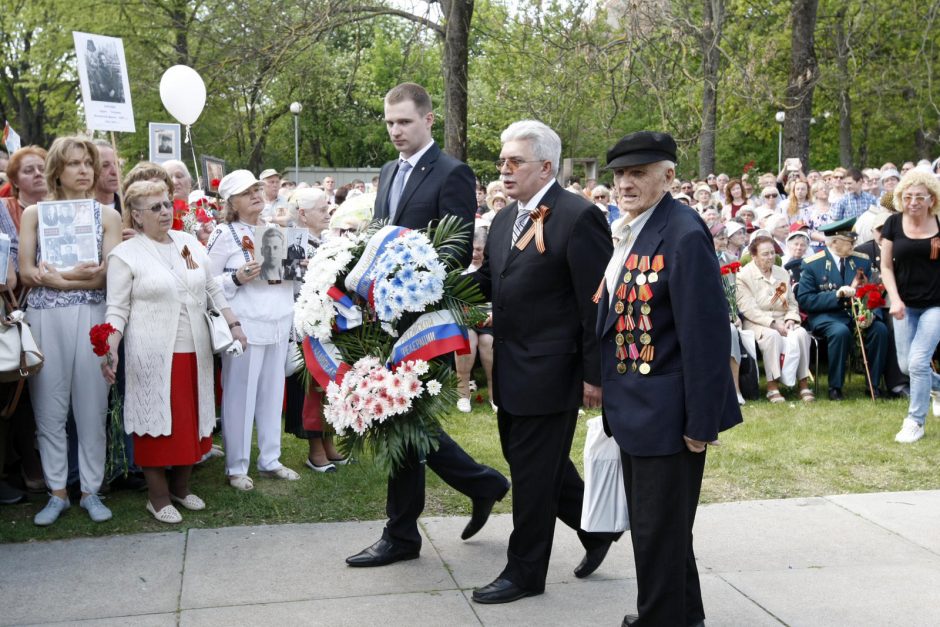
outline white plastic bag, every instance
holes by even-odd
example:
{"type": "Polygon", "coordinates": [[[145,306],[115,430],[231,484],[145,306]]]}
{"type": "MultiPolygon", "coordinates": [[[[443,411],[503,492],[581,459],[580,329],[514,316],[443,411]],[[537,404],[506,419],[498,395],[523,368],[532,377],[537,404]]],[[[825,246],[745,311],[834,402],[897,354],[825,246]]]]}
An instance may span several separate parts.
{"type": "Polygon", "coordinates": [[[603,431],[602,417],[598,416],[587,421],[588,429],[584,450],[584,477],[585,485],[580,528],[589,532],[619,532],[629,529],[628,511],[624,486],[620,447],[612,437],[608,437],[603,431]]]}

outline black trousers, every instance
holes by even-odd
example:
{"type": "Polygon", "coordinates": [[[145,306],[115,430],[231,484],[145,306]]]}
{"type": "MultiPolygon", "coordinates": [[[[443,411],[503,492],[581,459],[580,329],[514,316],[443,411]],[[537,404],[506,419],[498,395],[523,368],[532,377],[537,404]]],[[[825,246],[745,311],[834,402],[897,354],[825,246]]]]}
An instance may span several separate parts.
{"type": "Polygon", "coordinates": [[[500,576],[527,590],[538,591],[544,590],[553,540],[556,517],[577,532],[583,546],[589,550],[607,541],[619,538],[620,534],[587,533],[580,529],[584,484],[569,456],[579,410],[575,409],[554,414],[535,416],[516,416],[500,409],[497,416],[501,444],[504,456],[509,464],[513,485],[513,527],[507,551],[507,564],[500,576]]]}
{"type": "Polygon", "coordinates": [[[693,453],[684,448],[680,453],[666,456],[644,457],[632,456],[622,450],[624,478],[635,558],[638,593],[637,598],[638,620],[634,625],[673,627],[693,625],[705,619],[699,580],[694,556],[692,530],[699,497],[705,462],[705,453],[693,453]]]}
{"type": "Polygon", "coordinates": [[[457,444],[446,432],[441,431],[438,449],[428,454],[426,462],[414,459],[398,470],[388,481],[386,512],[389,519],[383,532],[383,538],[399,546],[420,549],[421,539],[417,525],[418,518],[423,511],[425,503],[425,466],[431,469],[448,485],[472,499],[501,499],[509,488],[509,482],[501,473],[492,468],[478,463],[457,444]]]}

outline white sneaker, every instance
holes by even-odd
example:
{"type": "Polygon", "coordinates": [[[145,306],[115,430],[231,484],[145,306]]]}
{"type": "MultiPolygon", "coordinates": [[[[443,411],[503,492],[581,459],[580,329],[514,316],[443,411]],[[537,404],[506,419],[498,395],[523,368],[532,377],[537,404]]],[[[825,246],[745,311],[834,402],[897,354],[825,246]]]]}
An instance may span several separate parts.
{"type": "Polygon", "coordinates": [[[923,437],[925,433],[924,427],[913,420],[908,418],[905,418],[902,425],[902,428],[895,437],[895,441],[899,443],[914,443],[923,437]]]}
{"type": "Polygon", "coordinates": [[[931,391],[932,408],[932,412],[935,417],[940,417],[940,392],[935,391],[931,391]]]}
{"type": "Polygon", "coordinates": [[[460,398],[457,402],[457,409],[461,412],[466,413],[470,413],[472,410],[471,406],[471,402],[469,398],[460,398]]]}
{"type": "Polygon", "coordinates": [[[743,406],[747,403],[746,402],[743,396],[739,393],[737,395],[737,401],[739,405],[739,406],[743,406]]]}

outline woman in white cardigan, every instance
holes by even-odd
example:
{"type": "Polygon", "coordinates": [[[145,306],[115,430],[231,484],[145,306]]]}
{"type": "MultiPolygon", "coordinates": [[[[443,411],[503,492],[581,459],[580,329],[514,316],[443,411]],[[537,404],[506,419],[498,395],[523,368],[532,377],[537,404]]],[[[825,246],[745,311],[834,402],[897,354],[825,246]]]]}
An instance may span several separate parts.
{"type": "Polygon", "coordinates": [[[212,351],[204,316],[208,292],[232,329],[233,336],[243,344],[247,341],[219,286],[210,273],[207,255],[197,239],[187,233],[169,230],[173,220],[173,206],[164,183],[143,181],[132,184],[125,193],[125,223],[139,234],[115,247],[109,255],[106,321],[117,329],[110,343],[110,359],[102,362],[103,375],[110,384],[114,382],[120,341],[124,338],[126,382],[124,401],[125,431],[134,435],[135,462],[143,468],[148,488],[147,510],[160,522],[177,523],[183,519],[173,502],[191,510],[203,510],[206,503],[188,490],[192,466],[209,450],[215,419],[212,351]]]}

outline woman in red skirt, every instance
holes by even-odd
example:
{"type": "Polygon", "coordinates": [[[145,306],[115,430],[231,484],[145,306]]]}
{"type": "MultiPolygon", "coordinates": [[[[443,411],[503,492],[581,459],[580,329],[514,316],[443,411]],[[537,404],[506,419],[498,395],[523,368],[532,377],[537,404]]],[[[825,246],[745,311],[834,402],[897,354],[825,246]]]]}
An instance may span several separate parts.
{"type": "Polygon", "coordinates": [[[102,362],[103,375],[113,384],[119,343],[124,340],[126,383],[124,401],[125,430],[134,435],[135,462],[143,468],[148,488],[147,510],[160,522],[177,523],[183,520],[174,503],[190,510],[205,509],[205,502],[188,490],[192,466],[210,449],[215,417],[212,350],[204,317],[208,293],[232,329],[233,336],[244,345],[246,340],[217,283],[211,278],[207,256],[195,236],[171,229],[174,210],[164,183],[143,181],[130,185],[125,194],[125,225],[138,231],[137,235],[115,247],[108,258],[108,305],[106,321],[117,329],[110,343],[110,356],[102,362]]]}

